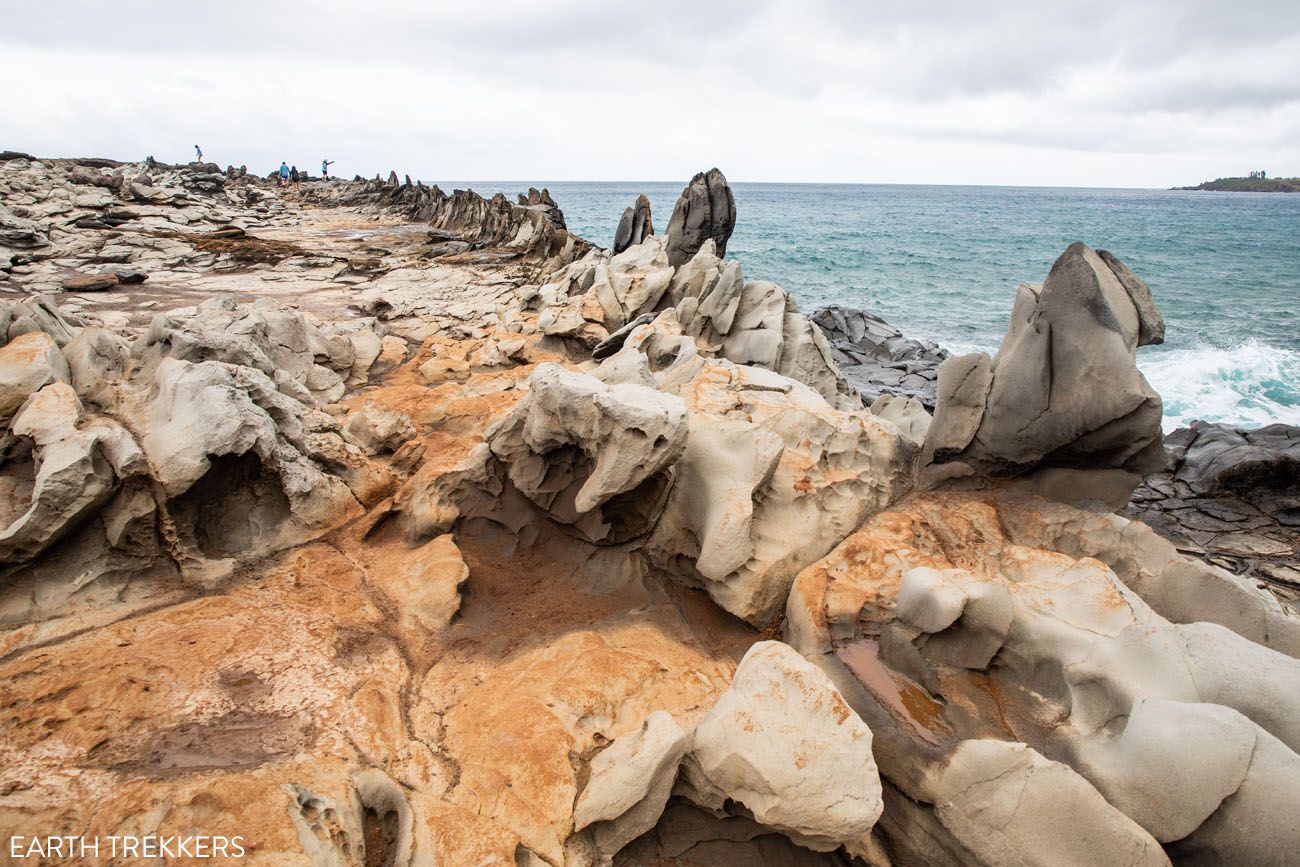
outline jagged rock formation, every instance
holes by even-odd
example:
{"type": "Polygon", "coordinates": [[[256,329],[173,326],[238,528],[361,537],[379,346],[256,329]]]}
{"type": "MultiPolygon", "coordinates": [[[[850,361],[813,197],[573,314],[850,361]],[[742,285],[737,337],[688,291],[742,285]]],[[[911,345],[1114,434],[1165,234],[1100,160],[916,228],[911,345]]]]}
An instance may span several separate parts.
{"type": "Polygon", "coordinates": [[[518,194],[518,205],[539,210],[554,227],[563,230],[567,230],[563,212],[551,197],[548,190],[544,188],[540,191],[531,186],[526,194],[518,194]]]}
{"type": "Polygon", "coordinates": [[[436,186],[426,187],[422,184],[399,183],[394,173],[388,181],[360,181],[310,185],[302,189],[304,198],[324,204],[371,208],[397,214],[410,221],[428,223],[432,229],[430,240],[438,244],[434,251],[440,255],[465,254],[471,260],[507,260],[515,258],[549,263],[548,267],[558,266],[582,257],[590,247],[589,243],[567,232],[562,212],[547,192],[532,189],[514,205],[501,192],[487,200],[471,190],[457,190],[448,195],[436,186]]]}
{"type": "Polygon", "coordinates": [[[1144,284],[1114,258],[1076,242],[1060,256],[1042,287],[1021,285],[1011,317],[1011,325],[995,360],[980,352],[946,360],[939,369],[937,406],[926,444],[927,458],[936,465],[955,464],[948,472],[977,473],[989,478],[1007,478],[1037,470],[1043,487],[1066,497],[1079,495],[1077,471],[1106,471],[1106,483],[1121,489],[1121,496],[1082,492],[1082,496],[1123,502],[1145,474],[1163,468],[1166,460],[1161,437],[1161,401],[1134,365],[1137,346],[1161,341],[1164,326],[1144,284]]]}
{"type": "Polygon", "coordinates": [[[722,172],[717,167],[694,176],[682,193],[675,205],[666,230],[668,261],[675,268],[691,260],[711,239],[718,258],[725,256],[727,242],[736,226],[736,210],[733,194],[722,172]]]}
{"type": "MultiPolygon", "coordinates": [[[[980,491],[913,491],[930,417],[914,397],[882,393],[866,411],[822,332],[778,286],[745,278],[709,237],[676,265],[663,238],[571,259],[508,240],[461,268],[455,251],[548,221],[545,191],[520,206],[461,196],[453,231],[393,222],[394,203],[438,198],[409,181],[332,183],[313,208],[247,172],[96,161],[37,161],[21,155],[0,162],[0,201],[18,220],[0,299],[0,832],[70,829],[87,836],[240,832],[252,863],[626,865],[665,862],[789,865],[1282,863],[1297,849],[1289,798],[1299,780],[1300,618],[1256,581],[1188,558],[1139,522],[1026,496],[1023,480],[979,479],[980,491]],[[104,291],[59,290],[76,277],[113,275],[104,291]]],[[[1159,339],[1158,312],[1118,262],[1074,250],[1075,264],[1039,294],[990,374],[1046,330],[1094,339],[1117,382],[1133,384],[1132,344],[1159,339]]],[[[1249,482],[1249,495],[1289,502],[1283,489],[1262,493],[1263,467],[1289,467],[1289,433],[1232,436],[1198,430],[1163,483],[1179,496],[1249,482]],[[1261,469],[1219,472],[1233,453],[1261,469]]],[[[1042,443],[1082,413],[1074,394],[1021,421],[1042,443]]],[[[1018,403],[954,389],[958,404],[1009,425],[1018,403]]]]}
{"type": "Polygon", "coordinates": [[[820,329],[798,310],[794,299],[778,285],[765,281],[745,281],[739,262],[725,262],[716,253],[712,239],[706,240],[690,260],[679,267],[671,266],[664,240],[650,235],[644,242],[606,259],[593,254],[560,272],[558,281],[542,286],[529,305],[539,309],[539,326],[548,335],[585,338],[595,358],[602,359],[616,352],[631,329],[652,320],[657,313],[672,308],[683,331],[694,338],[700,351],[744,365],[766,368],[810,386],[839,409],[860,408],[861,400],[834,363],[831,349],[820,329]]]}
{"type": "Polygon", "coordinates": [[[935,388],[939,367],[950,355],[935,344],[910,339],[878,317],[862,310],[837,306],[830,306],[816,310],[811,318],[828,340],[837,366],[868,403],[886,395],[915,399],[932,413],[936,401],[935,388]]]}
{"type": "Polygon", "coordinates": [[[404,507],[406,518],[427,531],[449,529],[456,521],[475,516],[518,527],[536,523],[535,511],[595,544],[623,544],[622,557],[642,556],[676,580],[704,589],[728,611],[753,623],[766,624],[778,615],[794,574],[871,511],[898,497],[909,485],[916,449],[870,415],[839,412],[808,387],[765,370],[701,357],[692,338],[684,334],[672,309],[630,331],[620,349],[587,376],[542,364],[529,377],[529,393],[505,420],[487,432],[487,448],[470,453],[442,479],[423,478],[404,507]],[[521,514],[518,494],[532,503],[521,514]]]}
{"type": "Polygon", "coordinates": [[[654,233],[650,204],[645,194],[640,194],[633,207],[626,208],[616,229],[611,251],[616,255],[631,247],[639,244],[654,233]]]}

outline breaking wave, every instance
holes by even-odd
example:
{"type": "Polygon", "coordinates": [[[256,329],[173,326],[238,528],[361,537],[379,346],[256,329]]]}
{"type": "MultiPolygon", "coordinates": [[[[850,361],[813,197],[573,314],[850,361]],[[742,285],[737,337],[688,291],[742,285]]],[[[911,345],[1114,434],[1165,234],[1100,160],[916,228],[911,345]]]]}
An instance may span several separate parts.
{"type": "Polygon", "coordinates": [[[1255,428],[1277,422],[1300,425],[1300,352],[1275,347],[1254,339],[1249,339],[1236,346],[1227,348],[1204,346],[1139,354],[1139,365],[1147,379],[1162,397],[1164,405],[1164,429],[1168,432],[1198,419],[1255,428]]]}

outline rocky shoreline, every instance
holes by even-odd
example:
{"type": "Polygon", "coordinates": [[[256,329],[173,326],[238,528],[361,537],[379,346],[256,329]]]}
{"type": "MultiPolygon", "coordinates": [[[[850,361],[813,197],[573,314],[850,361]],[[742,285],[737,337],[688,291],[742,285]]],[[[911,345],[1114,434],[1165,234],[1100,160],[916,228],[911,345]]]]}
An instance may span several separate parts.
{"type": "Polygon", "coordinates": [[[1137,347],[1160,341],[1164,327],[1147,286],[1111,254],[1072,244],[1042,283],[1019,288],[1000,353],[952,357],[859,310],[800,311],[791,294],[724,255],[739,214],[721,171],[696,175],[658,236],[646,201],[629,204],[610,252],[572,234],[546,190],[489,199],[399,179],[307,182],[294,191],[232,168],[36,158],[0,154],[0,528],[0,827],[7,835],[240,834],[251,864],[788,865],[1288,863],[1300,846],[1292,799],[1300,780],[1300,618],[1295,609],[1300,435],[1281,425],[1250,432],[1203,424],[1162,437],[1160,400],[1135,367],[1137,347]]]}

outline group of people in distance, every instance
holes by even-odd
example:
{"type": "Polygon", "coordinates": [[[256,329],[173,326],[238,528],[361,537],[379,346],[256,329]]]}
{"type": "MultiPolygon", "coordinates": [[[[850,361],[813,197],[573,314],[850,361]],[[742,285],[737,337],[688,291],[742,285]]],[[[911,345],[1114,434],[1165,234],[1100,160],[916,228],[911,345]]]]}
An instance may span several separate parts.
{"type": "MultiPolygon", "coordinates": [[[[301,177],[305,176],[305,173],[300,173],[296,166],[289,166],[286,162],[282,161],[278,171],[279,178],[278,182],[280,186],[292,185],[296,188],[299,185],[301,177]]],[[[323,159],[321,165],[321,176],[323,180],[329,180],[329,167],[335,161],[323,159]]]]}
{"type": "MultiPolygon", "coordinates": [[[[283,160],[278,171],[278,183],[281,187],[291,185],[298,187],[301,178],[306,173],[300,173],[296,166],[290,166],[283,160]]],[[[335,161],[323,159],[321,165],[321,175],[324,180],[329,180],[329,168],[335,161]]],[[[204,162],[203,152],[197,143],[194,147],[196,154],[196,162],[200,163],[204,162]]]]}

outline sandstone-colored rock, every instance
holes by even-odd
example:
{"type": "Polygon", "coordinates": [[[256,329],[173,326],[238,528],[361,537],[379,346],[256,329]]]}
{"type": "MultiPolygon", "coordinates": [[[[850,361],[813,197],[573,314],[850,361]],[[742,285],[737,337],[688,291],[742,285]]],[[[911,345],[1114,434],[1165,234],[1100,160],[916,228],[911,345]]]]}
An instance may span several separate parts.
{"type": "Polygon", "coordinates": [[[70,381],[71,375],[68,365],[52,337],[40,330],[20,335],[0,347],[0,425],[7,424],[21,405],[34,393],[49,383],[70,381]]]}
{"type": "Polygon", "coordinates": [[[691,757],[707,782],[722,796],[743,804],[759,822],[782,831],[812,848],[829,849],[867,836],[882,812],[881,789],[871,748],[871,732],[844,701],[825,675],[786,644],[768,641],[755,644],[741,661],[732,684],[696,728],[691,757]]]}
{"type": "Polygon", "coordinates": [[[871,725],[881,774],[919,804],[932,804],[937,825],[916,810],[906,837],[890,843],[907,851],[928,837],[951,835],[973,851],[1009,845],[1023,863],[1079,863],[1078,838],[1035,835],[1031,819],[1015,834],[992,791],[949,829],[941,814],[955,782],[942,771],[970,739],[1010,737],[1071,768],[1080,779],[1044,788],[1035,808],[1103,828],[1116,850],[1102,861],[1150,860],[1158,851],[1116,822],[1113,810],[1125,815],[1156,840],[1246,862],[1267,863],[1294,841],[1294,828],[1260,808],[1252,813],[1254,837],[1213,833],[1235,821],[1237,792],[1277,791],[1297,770],[1294,684],[1300,684],[1300,660],[1257,645],[1219,625],[1169,623],[1101,561],[1079,556],[1091,541],[1126,571],[1151,584],[1178,578],[1151,571],[1160,554],[1122,533],[1090,535],[1091,523],[1107,518],[1045,501],[1006,502],[998,495],[921,495],[873,518],[828,557],[801,573],[789,600],[787,634],[796,647],[827,670],[854,709],[871,725]],[[1100,795],[1086,794],[1084,780],[1100,795]]]}

